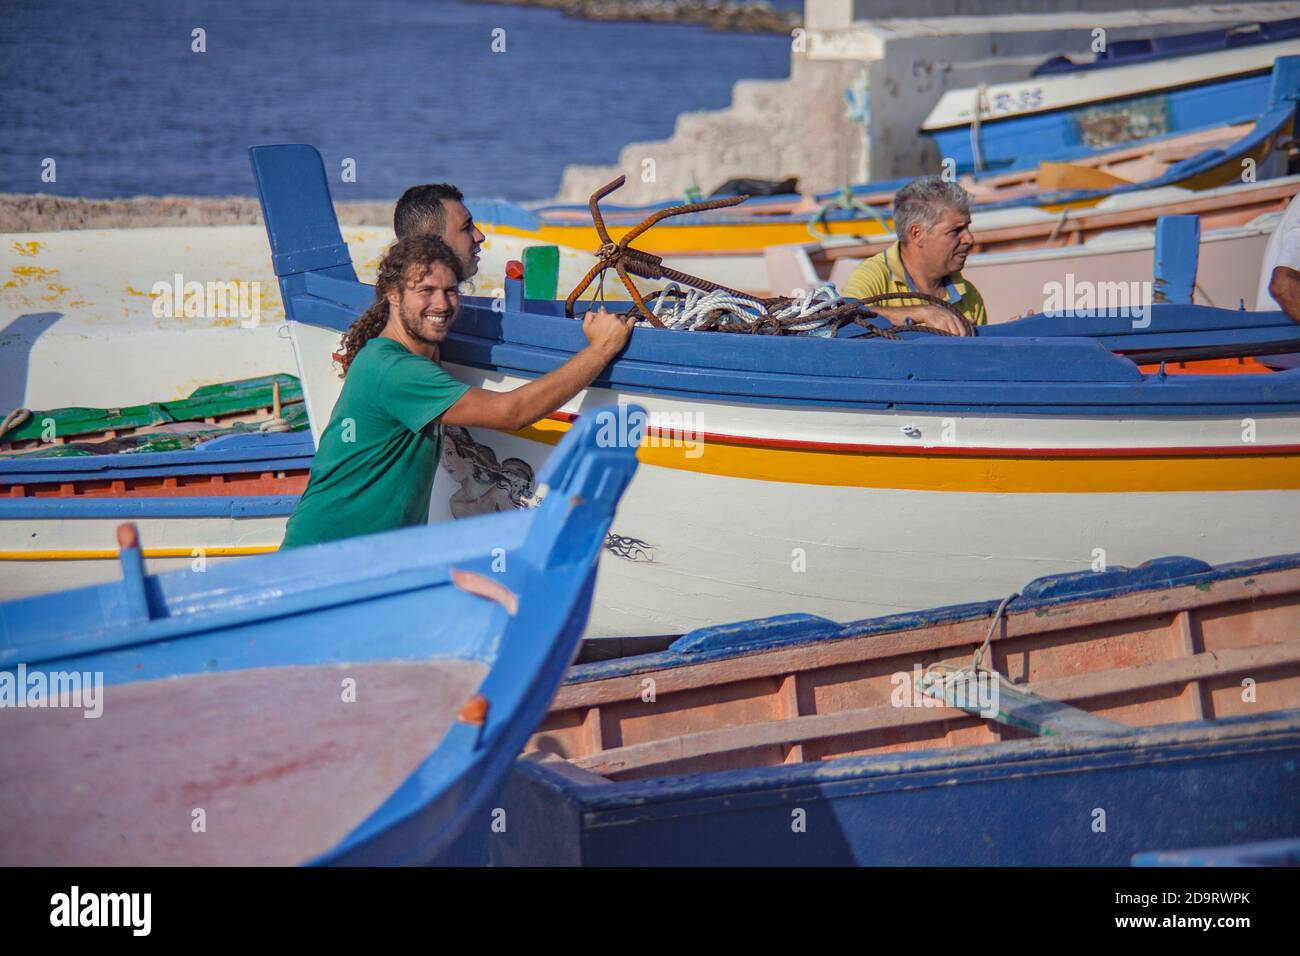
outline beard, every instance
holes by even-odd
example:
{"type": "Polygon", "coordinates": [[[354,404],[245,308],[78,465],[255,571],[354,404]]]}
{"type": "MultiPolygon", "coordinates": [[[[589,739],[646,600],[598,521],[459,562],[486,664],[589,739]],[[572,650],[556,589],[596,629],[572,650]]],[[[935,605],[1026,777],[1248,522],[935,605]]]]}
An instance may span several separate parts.
{"type": "MultiPolygon", "coordinates": [[[[423,327],[424,320],[419,309],[406,301],[405,295],[399,309],[399,321],[408,335],[413,339],[426,345],[439,346],[445,337],[445,331],[441,336],[427,334],[423,327]]],[[[447,324],[448,332],[456,317],[456,312],[449,317],[447,324]]]]}
{"type": "Polygon", "coordinates": [[[480,254],[471,250],[462,264],[463,274],[467,280],[475,276],[478,271],[479,265],[477,256],[480,254]]]}

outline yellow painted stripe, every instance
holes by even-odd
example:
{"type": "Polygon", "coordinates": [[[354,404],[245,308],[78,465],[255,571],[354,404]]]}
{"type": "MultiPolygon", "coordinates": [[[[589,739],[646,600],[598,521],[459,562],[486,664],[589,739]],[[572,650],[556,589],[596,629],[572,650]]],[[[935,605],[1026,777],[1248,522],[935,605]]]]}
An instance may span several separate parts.
{"type": "MultiPolygon", "coordinates": [[[[782,221],[770,223],[750,223],[673,226],[657,226],[634,243],[635,247],[661,255],[720,252],[757,255],[767,245],[779,245],[814,241],[803,221],[782,221]]],[[[507,226],[479,224],[485,233],[515,236],[587,251],[595,250],[602,242],[591,224],[560,224],[544,223],[536,231],[526,231],[507,226]]],[[[821,231],[832,235],[859,236],[884,235],[881,225],[873,219],[838,221],[820,226],[821,231]]],[[[608,225],[609,234],[617,243],[632,227],[608,225]]]]}
{"type": "MultiPolygon", "coordinates": [[[[634,246],[661,255],[723,253],[759,255],[766,246],[813,242],[805,219],[769,222],[721,223],[702,225],[672,225],[671,221],[658,225],[634,242],[634,246]]],[[[592,224],[569,224],[543,223],[535,232],[504,225],[480,225],[480,229],[489,234],[511,236],[554,244],[580,250],[594,250],[602,243],[592,224]]],[[[859,236],[868,238],[886,235],[886,230],[873,217],[826,221],[816,226],[819,234],[847,237],[859,236]]],[[[1092,197],[1084,200],[1038,206],[1049,213],[1096,206],[1103,197],[1092,197]]],[[[609,234],[617,242],[632,227],[608,225],[609,234]]]]}
{"type": "MultiPolygon", "coordinates": [[[[145,558],[187,558],[196,557],[196,551],[207,557],[245,556],[275,552],[279,546],[262,546],[190,547],[146,548],[143,553],[145,558]]],[[[63,561],[117,559],[120,553],[114,549],[89,549],[79,550],[22,551],[0,551],[0,561],[63,561]]]]}
{"type": "MultiPolygon", "coordinates": [[[[698,442],[694,447],[641,447],[637,458],[642,464],[714,475],[782,483],[913,490],[988,493],[1075,493],[1278,490],[1300,490],[1300,454],[1214,455],[1127,457],[1015,457],[1015,453],[963,456],[798,449],[742,444],[698,442]]],[[[570,424],[546,418],[531,427],[512,433],[518,437],[554,446],[570,424]]]]}

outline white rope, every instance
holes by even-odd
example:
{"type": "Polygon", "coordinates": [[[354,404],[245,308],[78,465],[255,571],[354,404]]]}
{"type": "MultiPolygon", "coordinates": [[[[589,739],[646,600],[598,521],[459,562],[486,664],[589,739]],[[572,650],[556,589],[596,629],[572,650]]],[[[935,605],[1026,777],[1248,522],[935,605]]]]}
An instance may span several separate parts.
{"type": "Polygon", "coordinates": [[[825,325],[828,320],[813,318],[817,313],[839,307],[847,300],[838,295],[833,284],[828,284],[819,287],[775,314],[778,319],[784,320],[792,318],[809,318],[809,321],[787,325],[787,331],[811,331],[825,325]]]}
{"type": "Polygon", "coordinates": [[[1007,608],[1012,601],[1020,597],[1019,591],[1009,595],[1001,601],[991,620],[984,640],[975,653],[971,664],[967,667],[955,667],[944,662],[938,662],[928,665],[924,673],[927,679],[931,673],[938,675],[945,693],[954,692],[957,684],[965,680],[977,680],[981,673],[995,675],[999,684],[1014,689],[1018,689],[1012,681],[995,668],[983,665],[983,657],[1000,625],[1004,621],[1007,608]]]}
{"type": "MultiPolygon", "coordinates": [[[[723,314],[718,319],[720,325],[752,326],[768,317],[758,302],[720,290],[705,292],[668,283],[655,299],[652,312],[668,329],[692,331],[701,327],[712,313],[721,310],[723,314]]],[[[816,317],[818,313],[839,307],[847,301],[837,294],[833,283],[819,287],[772,314],[784,322],[791,319],[807,319],[784,326],[788,332],[815,332],[828,324],[829,319],[816,317]]],[[[650,324],[643,318],[638,324],[650,324]]]]}

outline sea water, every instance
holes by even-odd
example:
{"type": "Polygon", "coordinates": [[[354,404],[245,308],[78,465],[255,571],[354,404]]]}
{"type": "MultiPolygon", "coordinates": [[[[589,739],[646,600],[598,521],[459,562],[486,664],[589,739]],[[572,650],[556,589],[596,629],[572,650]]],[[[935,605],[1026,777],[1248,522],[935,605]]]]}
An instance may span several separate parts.
{"type": "MultiPolygon", "coordinates": [[[[254,188],[245,149],[252,144],[304,142],[318,146],[330,171],[336,200],[393,198],[412,182],[453,181],[469,195],[525,200],[554,196],[566,164],[613,163],[625,144],[668,138],[681,111],[725,108],[736,80],[787,77],[792,40],[787,36],[732,34],[683,25],[588,22],[552,10],[468,3],[463,0],[328,0],[269,5],[257,0],[205,3],[147,0],[122,6],[94,0],[57,0],[36,4],[5,4],[0,42],[0,191],[114,198],[142,194],[253,195],[254,188]],[[356,181],[343,175],[349,159],[356,181]]],[[[700,168],[699,185],[707,192],[718,185],[700,168]]]]}

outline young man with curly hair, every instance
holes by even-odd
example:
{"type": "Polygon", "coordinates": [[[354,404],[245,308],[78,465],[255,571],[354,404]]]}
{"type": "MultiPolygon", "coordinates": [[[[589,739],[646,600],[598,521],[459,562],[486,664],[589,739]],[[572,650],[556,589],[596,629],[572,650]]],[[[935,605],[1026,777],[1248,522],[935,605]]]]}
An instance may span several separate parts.
{"type": "Polygon", "coordinates": [[[603,309],[589,311],[582,322],[588,345],[554,371],[510,391],[499,392],[465,386],[439,366],[439,349],[459,314],[459,290],[474,264],[472,240],[459,251],[433,235],[417,234],[398,239],[380,262],[373,303],[345,334],[342,364],[346,382],[319,444],[307,487],[290,519],[282,549],[427,523],[431,489],[441,453],[443,424],[517,430],[535,422],[585,389],[625,345],[631,332],[630,324],[603,309]]]}

